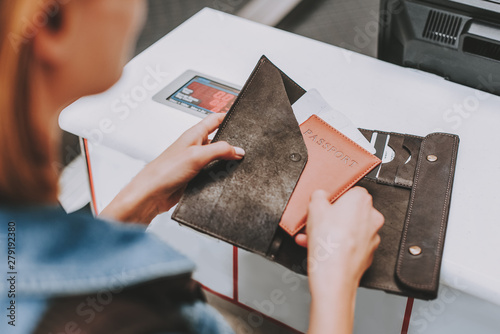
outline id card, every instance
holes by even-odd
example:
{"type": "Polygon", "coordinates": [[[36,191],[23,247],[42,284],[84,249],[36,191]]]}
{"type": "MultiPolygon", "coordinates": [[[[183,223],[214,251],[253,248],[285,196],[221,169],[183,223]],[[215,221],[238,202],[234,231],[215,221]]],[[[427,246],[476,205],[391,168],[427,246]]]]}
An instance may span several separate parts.
{"type": "Polygon", "coordinates": [[[211,113],[227,113],[235,101],[240,91],[236,86],[194,71],[187,71],[163,89],[153,97],[155,101],[172,107],[179,110],[195,115],[202,118],[211,113]]]}

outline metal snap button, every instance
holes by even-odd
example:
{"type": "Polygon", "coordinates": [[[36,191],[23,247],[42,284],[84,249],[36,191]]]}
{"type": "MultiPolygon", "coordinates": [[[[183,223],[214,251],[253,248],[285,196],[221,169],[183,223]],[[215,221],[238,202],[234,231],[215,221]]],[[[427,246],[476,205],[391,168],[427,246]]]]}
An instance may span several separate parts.
{"type": "Polygon", "coordinates": [[[438,157],[435,155],[431,155],[433,154],[427,156],[427,160],[430,162],[434,162],[438,160],[438,157]]]}
{"type": "Polygon", "coordinates": [[[290,156],[290,159],[294,162],[299,162],[302,158],[300,154],[296,153],[292,153],[290,156]]]}
{"type": "Polygon", "coordinates": [[[410,254],[414,255],[415,256],[420,255],[422,253],[422,249],[418,246],[413,246],[409,247],[409,250],[410,254]]]}

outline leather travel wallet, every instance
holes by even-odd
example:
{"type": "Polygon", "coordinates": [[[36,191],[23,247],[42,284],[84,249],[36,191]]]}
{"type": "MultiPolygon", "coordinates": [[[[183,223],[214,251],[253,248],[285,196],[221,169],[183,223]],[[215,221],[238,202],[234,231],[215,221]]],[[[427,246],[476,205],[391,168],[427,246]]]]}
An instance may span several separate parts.
{"type": "Polygon", "coordinates": [[[300,126],[300,127],[308,152],[308,160],[294,191],[283,214],[279,225],[292,236],[298,232],[305,226],[309,201],[313,191],[320,189],[324,190],[329,194],[329,198],[332,203],[355,184],[375,167],[381,163],[380,159],[370,153],[317,116],[313,115],[300,126]]]}
{"type": "Polygon", "coordinates": [[[225,118],[212,142],[223,140],[233,145],[242,147],[246,153],[242,161],[218,161],[209,165],[189,184],[172,217],[176,220],[193,228],[264,256],[268,254],[282,214],[306,164],[308,152],[291,106],[306,92],[264,57],[256,67],[225,118]]]}
{"type": "MultiPolygon", "coordinates": [[[[217,161],[208,165],[188,185],[172,217],[182,224],[265,257],[300,274],[307,274],[307,250],[297,245],[293,237],[280,226],[285,208],[289,205],[295,189],[300,190],[299,186],[306,164],[310,159],[315,164],[315,153],[304,140],[303,130],[297,122],[290,106],[306,92],[263,56],[250,76],[219,129],[214,141],[223,140],[245,149],[246,155],[242,161],[217,161]]],[[[360,130],[369,141],[374,132],[390,135],[388,144],[395,152],[394,160],[382,164],[375,176],[369,174],[355,184],[365,187],[372,195],[374,206],[384,215],[386,222],[380,231],[381,243],[374,256],[373,262],[362,278],[361,286],[421,299],[433,299],[437,297],[440,270],[459,140],[455,134],[433,133],[425,137],[370,130],[360,130]]],[[[356,181],[357,177],[351,176],[348,185],[356,181]]],[[[331,170],[332,179],[339,172],[331,170]]],[[[319,126],[318,119],[309,120],[319,126]]],[[[292,226],[291,231],[298,230],[292,226]]]]}

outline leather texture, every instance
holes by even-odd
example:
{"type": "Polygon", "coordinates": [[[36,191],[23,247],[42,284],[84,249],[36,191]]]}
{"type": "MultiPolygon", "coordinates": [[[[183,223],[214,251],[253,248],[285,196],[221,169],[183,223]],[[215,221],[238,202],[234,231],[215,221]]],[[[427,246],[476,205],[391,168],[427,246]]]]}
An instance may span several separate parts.
{"type": "MultiPolygon", "coordinates": [[[[307,250],[297,245],[291,235],[278,226],[285,208],[305,166],[308,150],[290,106],[305,92],[263,56],[220,128],[216,138],[245,148],[247,155],[241,162],[217,162],[208,166],[190,183],[173,216],[177,221],[208,234],[266,257],[300,274],[307,274],[307,250]]],[[[381,164],[378,177],[370,174],[359,181],[357,185],[364,187],[372,194],[374,206],[385,216],[385,223],[380,231],[381,243],[374,256],[373,263],[361,279],[361,286],[421,299],[435,299],[438,293],[439,277],[459,142],[458,136],[444,133],[432,133],[425,137],[376,131],[390,136],[388,145],[395,151],[395,158],[390,162],[381,164]],[[412,246],[420,246],[421,254],[413,255],[409,251],[412,246]]],[[[360,129],[369,141],[374,131],[360,129]]],[[[310,150],[311,159],[315,154],[310,150]]]]}
{"type": "Polygon", "coordinates": [[[440,270],[452,190],[455,166],[459,141],[457,136],[439,133],[434,133],[426,137],[422,142],[407,215],[403,231],[400,251],[397,264],[396,274],[399,281],[405,285],[422,291],[434,297],[438,287],[440,270]],[[411,255],[408,249],[412,246],[419,246],[423,252],[417,256],[411,255]],[[428,161],[427,156],[437,156],[437,161],[428,161]],[[418,268],[427,268],[428,270],[422,271],[418,268]]]}
{"type": "Polygon", "coordinates": [[[266,58],[262,57],[219,129],[214,142],[221,140],[243,148],[247,153],[242,161],[218,161],[209,165],[189,184],[172,217],[181,223],[208,234],[264,256],[268,253],[281,217],[306,163],[308,154],[302,135],[291,106],[305,91],[285,75],[266,58]]]}
{"type": "Polygon", "coordinates": [[[313,191],[320,189],[324,190],[329,194],[329,198],[332,203],[355,184],[381,162],[378,158],[341,133],[317,116],[313,115],[300,126],[308,152],[308,161],[284,212],[280,224],[284,230],[293,236],[305,226],[309,201],[313,191]]]}
{"type": "MultiPolygon", "coordinates": [[[[366,188],[372,196],[374,207],[384,215],[385,223],[380,232],[381,242],[374,256],[373,263],[364,275],[360,283],[363,287],[381,290],[395,294],[427,300],[436,299],[438,291],[440,270],[451,198],[451,194],[459,142],[458,136],[444,133],[433,133],[424,138],[415,136],[376,131],[404,139],[390,142],[397,156],[402,154],[401,162],[397,168],[392,163],[381,164],[381,173],[385,169],[382,179],[364,178],[356,184],[366,188]],[[409,251],[410,246],[418,246],[423,250],[420,255],[412,255],[409,251]],[[414,176],[410,186],[396,182],[401,179],[406,180],[414,176]],[[427,155],[435,155],[437,159],[434,163],[427,160],[427,155]],[[416,153],[407,164],[409,152],[416,153]],[[399,148],[395,143],[404,143],[399,148]],[[413,170],[409,169],[408,165],[415,166],[413,170]]],[[[293,238],[284,232],[276,234],[280,241],[280,247],[270,259],[300,274],[307,274],[307,251],[295,243],[293,238]]],[[[368,140],[374,131],[360,129],[368,140]]]]}

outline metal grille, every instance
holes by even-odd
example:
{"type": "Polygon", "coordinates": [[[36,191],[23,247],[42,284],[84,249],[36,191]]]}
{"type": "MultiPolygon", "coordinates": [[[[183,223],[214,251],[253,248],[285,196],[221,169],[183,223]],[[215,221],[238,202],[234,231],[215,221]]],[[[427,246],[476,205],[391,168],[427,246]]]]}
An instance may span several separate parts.
{"type": "Polygon", "coordinates": [[[459,30],[461,26],[462,22],[461,18],[456,16],[440,12],[433,10],[431,10],[428,16],[423,33],[423,37],[431,40],[446,44],[452,45],[456,43],[458,36],[459,30]]]}

